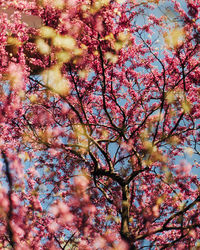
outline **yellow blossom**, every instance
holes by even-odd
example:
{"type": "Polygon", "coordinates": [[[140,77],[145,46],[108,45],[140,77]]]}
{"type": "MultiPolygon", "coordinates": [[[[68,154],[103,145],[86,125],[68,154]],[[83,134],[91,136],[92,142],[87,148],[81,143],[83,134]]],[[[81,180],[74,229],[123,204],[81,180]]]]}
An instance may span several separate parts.
{"type": "Polygon", "coordinates": [[[40,37],[48,39],[51,38],[55,37],[56,33],[54,29],[48,26],[44,26],[40,28],[40,37]]]}
{"type": "Polygon", "coordinates": [[[40,38],[36,40],[36,44],[38,49],[41,54],[49,54],[50,52],[50,46],[42,39],[40,38]]]}
{"type": "Polygon", "coordinates": [[[42,75],[44,83],[54,92],[60,95],[67,95],[69,92],[69,84],[68,80],[63,77],[58,66],[55,66],[47,70],[43,71],[42,75]]]}
{"type": "Polygon", "coordinates": [[[182,107],[184,111],[184,113],[188,114],[189,112],[190,114],[191,106],[191,105],[189,101],[186,100],[182,102],[182,107]]]}
{"type": "Polygon", "coordinates": [[[56,35],[58,36],[55,36],[53,40],[53,44],[55,47],[62,48],[66,50],[73,50],[75,47],[76,43],[74,39],[72,37],[68,36],[56,35]]]}
{"type": "Polygon", "coordinates": [[[175,28],[168,33],[164,33],[164,37],[165,43],[166,43],[168,47],[176,48],[176,47],[184,42],[185,34],[184,29],[179,27],[175,28]]]}

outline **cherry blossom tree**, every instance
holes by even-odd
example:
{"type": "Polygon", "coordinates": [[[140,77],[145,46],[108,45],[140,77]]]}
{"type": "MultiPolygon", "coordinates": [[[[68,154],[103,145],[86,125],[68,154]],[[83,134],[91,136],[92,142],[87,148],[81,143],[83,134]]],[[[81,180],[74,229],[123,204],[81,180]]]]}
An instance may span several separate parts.
{"type": "Polygon", "coordinates": [[[199,246],[200,228],[200,201],[198,167],[200,128],[200,100],[199,81],[200,77],[199,48],[200,37],[199,0],[143,0],[30,0],[7,1],[1,0],[0,66],[0,131],[1,170],[0,203],[0,249],[120,249],[192,249],[199,246]]]}

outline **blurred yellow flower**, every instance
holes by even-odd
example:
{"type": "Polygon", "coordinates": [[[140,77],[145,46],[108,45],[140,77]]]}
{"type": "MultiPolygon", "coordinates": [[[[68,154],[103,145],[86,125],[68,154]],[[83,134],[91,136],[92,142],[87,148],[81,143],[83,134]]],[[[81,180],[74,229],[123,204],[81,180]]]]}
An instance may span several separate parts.
{"type": "Polygon", "coordinates": [[[36,45],[38,49],[41,54],[49,54],[50,52],[50,46],[42,39],[40,38],[36,40],[36,45]]]}
{"type": "Polygon", "coordinates": [[[58,66],[55,66],[47,70],[43,71],[42,75],[44,83],[54,92],[60,95],[66,96],[69,92],[69,84],[68,80],[63,77],[58,66]]]}
{"type": "Polygon", "coordinates": [[[185,33],[183,28],[178,27],[176,28],[175,28],[168,33],[164,33],[164,38],[165,42],[168,47],[176,48],[176,47],[184,42],[185,37],[185,33]]]}

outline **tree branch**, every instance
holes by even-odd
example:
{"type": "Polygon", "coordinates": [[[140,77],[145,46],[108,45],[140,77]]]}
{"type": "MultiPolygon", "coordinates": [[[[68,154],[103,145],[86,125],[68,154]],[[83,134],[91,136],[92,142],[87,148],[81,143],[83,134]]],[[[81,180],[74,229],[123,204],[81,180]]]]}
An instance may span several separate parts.
{"type": "Polygon", "coordinates": [[[9,167],[9,163],[5,152],[3,150],[1,153],[3,158],[6,169],[6,171],[5,171],[8,182],[9,189],[8,192],[9,208],[7,216],[7,230],[9,237],[10,241],[9,241],[13,249],[15,249],[15,245],[16,245],[14,238],[13,230],[12,229],[11,224],[13,209],[12,195],[12,191],[13,185],[12,178],[9,167]]]}

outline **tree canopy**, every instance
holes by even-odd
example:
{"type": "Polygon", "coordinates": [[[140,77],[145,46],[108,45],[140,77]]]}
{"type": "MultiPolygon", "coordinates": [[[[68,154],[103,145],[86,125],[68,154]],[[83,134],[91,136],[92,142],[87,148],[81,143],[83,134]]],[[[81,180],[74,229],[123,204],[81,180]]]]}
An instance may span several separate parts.
{"type": "Polygon", "coordinates": [[[200,149],[200,91],[199,87],[200,71],[199,63],[200,21],[199,14],[200,0],[71,0],[28,0],[9,1],[1,0],[0,32],[0,150],[1,154],[0,203],[0,249],[51,249],[107,249],[193,249],[200,246],[200,194],[199,189],[200,185],[198,172],[200,149]]]}

